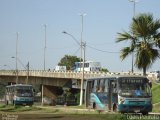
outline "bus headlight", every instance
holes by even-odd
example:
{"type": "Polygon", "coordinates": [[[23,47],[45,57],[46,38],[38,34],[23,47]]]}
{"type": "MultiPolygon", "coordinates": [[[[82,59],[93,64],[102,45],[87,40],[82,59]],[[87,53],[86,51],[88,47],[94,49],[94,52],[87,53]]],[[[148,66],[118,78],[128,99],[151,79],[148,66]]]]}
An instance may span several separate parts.
{"type": "Polygon", "coordinates": [[[151,101],[145,101],[145,104],[152,104],[151,101]]]}
{"type": "Polygon", "coordinates": [[[125,101],[126,100],[121,98],[120,100],[120,104],[124,104],[125,101]]]}

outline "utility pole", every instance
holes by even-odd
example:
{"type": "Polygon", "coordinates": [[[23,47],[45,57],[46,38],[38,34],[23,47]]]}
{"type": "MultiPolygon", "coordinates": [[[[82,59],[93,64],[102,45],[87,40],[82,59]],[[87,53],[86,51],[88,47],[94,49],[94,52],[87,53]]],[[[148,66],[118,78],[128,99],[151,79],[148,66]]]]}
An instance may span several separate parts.
{"type": "Polygon", "coordinates": [[[81,83],[80,96],[80,107],[83,103],[83,92],[84,78],[84,67],[85,59],[85,55],[86,43],[84,42],[82,42],[83,53],[83,57],[82,70],[82,76],[81,83]]]}
{"type": "Polygon", "coordinates": [[[44,51],[44,71],[46,68],[46,47],[47,49],[46,44],[46,39],[47,41],[46,33],[46,29],[47,25],[45,23],[44,26],[45,38],[44,51]]]}
{"type": "Polygon", "coordinates": [[[19,33],[17,31],[16,36],[17,34],[16,45],[16,84],[18,84],[18,61],[17,63],[18,59],[18,43],[19,37],[19,33]]]}
{"type": "MultiPolygon", "coordinates": [[[[135,0],[130,0],[128,1],[133,2],[133,19],[135,16],[136,4],[137,1],[135,0]]],[[[133,74],[134,70],[134,52],[133,50],[132,57],[132,66],[131,71],[133,74]]],[[[133,35],[134,37],[134,34],[133,35]]]]}
{"type": "Polygon", "coordinates": [[[80,96],[80,105],[79,103],[80,107],[83,103],[83,89],[84,75],[84,70],[85,56],[85,51],[86,43],[83,42],[83,17],[87,14],[84,13],[79,15],[81,16],[81,22],[82,23],[81,26],[82,24],[81,31],[81,42],[78,42],[78,41],[73,35],[68,33],[65,31],[61,32],[68,35],[72,37],[79,46],[80,44],[81,49],[81,53],[80,64],[80,72],[82,73],[81,77],[81,81],[80,96]],[[82,53],[83,55],[83,64],[82,61],[82,53]]]}
{"type": "MultiPolygon", "coordinates": [[[[47,39],[46,32],[47,25],[45,23],[44,25],[44,29],[45,37],[44,35],[45,40],[44,49],[44,72],[46,69],[46,47],[47,49],[46,44],[47,39]]],[[[41,104],[43,105],[44,101],[44,86],[42,82],[41,92],[42,102],[41,104]]]]}
{"type": "Polygon", "coordinates": [[[28,61],[27,68],[27,75],[26,84],[28,84],[29,74],[29,63],[28,61]]]}
{"type": "MultiPolygon", "coordinates": [[[[80,14],[81,17],[81,22],[82,24],[81,25],[82,25],[82,27],[81,27],[81,42],[80,45],[81,45],[81,60],[80,60],[80,63],[82,63],[82,50],[84,50],[84,53],[83,53],[83,64],[82,64],[82,67],[80,66],[80,71],[81,71],[81,68],[82,68],[82,78],[81,78],[81,90],[80,90],[80,106],[82,106],[83,103],[84,62],[86,61],[84,59],[86,58],[84,57],[85,56],[85,43],[83,43],[83,18],[87,14],[83,13],[83,14],[80,14]]],[[[80,65],[81,65],[81,64],[80,65]]]]}

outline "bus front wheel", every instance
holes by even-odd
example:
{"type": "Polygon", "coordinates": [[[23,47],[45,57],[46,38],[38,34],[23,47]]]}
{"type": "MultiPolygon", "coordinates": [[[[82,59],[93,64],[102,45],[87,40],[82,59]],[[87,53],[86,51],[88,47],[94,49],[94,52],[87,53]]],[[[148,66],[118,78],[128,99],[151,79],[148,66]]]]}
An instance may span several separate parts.
{"type": "Polygon", "coordinates": [[[33,105],[33,103],[29,104],[28,104],[31,108],[33,105]]]}
{"type": "Polygon", "coordinates": [[[148,115],[148,112],[142,112],[142,115],[148,115]]]}

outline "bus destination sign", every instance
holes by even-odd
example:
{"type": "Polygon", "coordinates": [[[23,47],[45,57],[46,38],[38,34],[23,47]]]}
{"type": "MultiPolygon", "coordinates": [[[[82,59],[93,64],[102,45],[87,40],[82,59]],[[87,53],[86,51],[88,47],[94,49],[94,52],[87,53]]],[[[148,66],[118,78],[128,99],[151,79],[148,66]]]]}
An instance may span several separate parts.
{"type": "Polygon", "coordinates": [[[134,84],[141,84],[145,81],[142,79],[121,79],[121,83],[134,84]]]}

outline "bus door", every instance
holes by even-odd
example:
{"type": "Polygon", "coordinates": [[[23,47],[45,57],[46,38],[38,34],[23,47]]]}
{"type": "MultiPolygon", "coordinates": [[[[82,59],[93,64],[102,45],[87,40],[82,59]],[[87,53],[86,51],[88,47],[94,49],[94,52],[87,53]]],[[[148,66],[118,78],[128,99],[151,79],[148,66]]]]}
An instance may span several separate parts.
{"type": "Polygon", "coordinates": [[[109,79],[108,82],[108,110],[111,111],[113,107],[113,111],[115,109],[118,98],[117,93],[117,83],[116,79],[109,79]]]}
{"type": "Polygon", "coordinates": [[[86,84],[85,97],[85,103],[86,107],[88,107],[90,103],[90,92],[91,94],[93,87],[93,83],[95,82],[91,81],[88,81],[86,82],[87,86],[86,84]]]}

